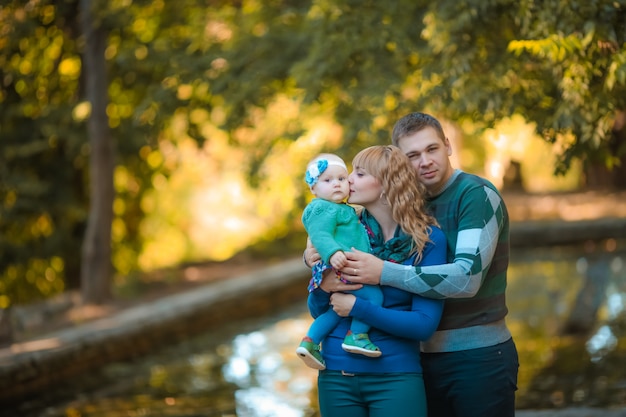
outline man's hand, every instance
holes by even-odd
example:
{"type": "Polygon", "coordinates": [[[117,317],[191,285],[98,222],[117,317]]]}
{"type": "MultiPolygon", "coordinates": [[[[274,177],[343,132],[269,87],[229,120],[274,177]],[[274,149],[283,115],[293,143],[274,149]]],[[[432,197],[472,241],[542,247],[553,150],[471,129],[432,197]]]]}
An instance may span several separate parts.
{"type": "Polygon", "coordinates": [[[348,317],[356,301],[356,297],[352,294],[336,293],[332,293],[330,300],[330,304],[335,312],[342,317],[348,317]]]}
{"type": "Polygon", "coordinates": [[[380,279],[384,263],[382,260],[371,254],[352,248],[351,252],[344,252],[348,260],[346,264],[341,270],[342,276],[351,282],[362,284],[368,284],[377,285],[380,283],[380,279]]]}

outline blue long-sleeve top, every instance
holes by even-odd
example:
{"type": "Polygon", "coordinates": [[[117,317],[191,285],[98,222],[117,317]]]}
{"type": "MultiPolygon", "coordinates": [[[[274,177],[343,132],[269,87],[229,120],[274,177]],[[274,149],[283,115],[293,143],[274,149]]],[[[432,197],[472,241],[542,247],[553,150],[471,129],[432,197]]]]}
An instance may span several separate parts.
{"type": "MultiPolygon", "coordinates": [[[[428,339],[437,329],[443,309],[443,300],[430,299],[395,288],[387,286],[381,286],[384,298],[383,306],[376,306],[358,297],[350,313],[350,317],[358,319],[372,326],[369,335],[371,341],[381,349],[383,355],[378,358],[371,358],[361,355],[348,353],[341,348],[343,340],[350,327],[350,318],[343,318],[339,324],[322,342],[322,354],[325,360],[327,369],[352,373],[422,372],[420,360],[420,342],[428,339]]],[[[420,266],[446,263],[446,239],[441,229],[432,226],[431,240],[424,248],[420,266]]],[[[308,295],[308,306],[314,319],[329,308],[330,294],[318,287],[308,295]]],[[[404,264],[412,264],[415,257],[411,257],[404,264]]]]}

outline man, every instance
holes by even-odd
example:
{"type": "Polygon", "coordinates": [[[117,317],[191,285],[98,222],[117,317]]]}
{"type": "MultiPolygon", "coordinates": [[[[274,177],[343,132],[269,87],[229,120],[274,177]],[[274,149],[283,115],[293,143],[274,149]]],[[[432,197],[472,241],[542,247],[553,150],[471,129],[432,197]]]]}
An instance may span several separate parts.
{"type": "MultiPolygon", "coordinates": [[[[392,140],[410,159],[421,181],[427,187],[429,207],[447,236],[448,264],[434,266],[416,267],[385,262],[371,255],[360,251],[346,252],[348,262],[341,272],[353,283],[389,285],[430,298],[446,299],[442,320],[435,335],[422,345],[422,362],[430,417],[513,417],[515,413],[515,393],[517,389],[518,359],[516,347],[505,322],[505,317],[508,311],[505,302],[506,277],[509,259],[509,221],[506,206],[495,186],[483,178],[453,169],[449,158],[452,153],[450,143],[438,121],[432,116],[422,113],[411,113],[400,119],[393,128],[392,140]]],[[[305,259],[309,265],[317,260],[314,248],[305,250],[305,259]]],[[[341,291],[343,287],[329,282],[321,287],[327,291],[341,291]]]]}

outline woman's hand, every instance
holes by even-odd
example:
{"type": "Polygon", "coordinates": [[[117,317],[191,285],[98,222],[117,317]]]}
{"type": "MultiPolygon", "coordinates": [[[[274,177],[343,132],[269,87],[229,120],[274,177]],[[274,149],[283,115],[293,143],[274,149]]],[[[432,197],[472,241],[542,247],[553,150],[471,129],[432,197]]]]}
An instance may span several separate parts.
{"type": "Polygon", "coordinates": [[[338,293],[332,293],[330,300],[330,304],[335,312],[342,317],[348,317],[356,301],[356,297],[352,294],[338,293]]]}
{"type": "Polygon", "coordinates": [[[308,267],[312,267],[313,265],[321,260],[321,257],[313,245],[310,239],[311,238],[307,238],[307,244],[306,248],[304,252],[304,258],[305,262],[308,267]]]}
{"type": "Polygon", "coordinates": [[[344,253],[348,260],[346,264],[341,271],[345,278],[351,282],[362,284],[367,284],[378,285],[380,282],[384,261],[371,254],[352,248],[352,250],[344,253]]]}

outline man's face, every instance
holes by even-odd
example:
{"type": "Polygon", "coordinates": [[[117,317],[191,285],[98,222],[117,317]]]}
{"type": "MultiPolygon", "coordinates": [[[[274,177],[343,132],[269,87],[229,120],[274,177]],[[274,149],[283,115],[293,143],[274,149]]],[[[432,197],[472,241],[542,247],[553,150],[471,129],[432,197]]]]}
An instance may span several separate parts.
{"type": "Polygon", "coordinates": [[[429,127],[398,140],[398,147],[408,156],[417,172],[420,180],[426,187],[428,191],[432,194],[439,190],[451,176],[453,172],[449,159],[452,152],[448,139],[442,140],[433,128],[429,127]]]}

